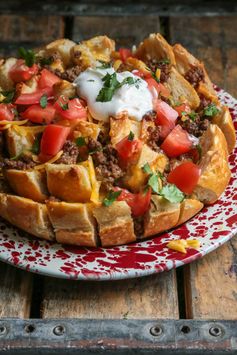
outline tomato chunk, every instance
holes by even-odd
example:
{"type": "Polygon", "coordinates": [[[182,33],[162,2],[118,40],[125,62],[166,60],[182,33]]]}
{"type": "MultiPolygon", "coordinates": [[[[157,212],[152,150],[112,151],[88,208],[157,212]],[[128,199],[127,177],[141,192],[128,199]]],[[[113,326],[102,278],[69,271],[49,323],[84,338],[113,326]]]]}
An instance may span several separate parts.
{"type": "Polygon", "coordinates": [[[167,178],[168,182],[176,185],[180,190],[186,194],[191,194],[193,191],[198,182],[201,173],[201,169],[195,164],[192,162],[188,161],[179,165],[173,170],[170,172],[167,178]]]}
{"type": "Polygon", "coordinates": [[[168,88],[165,87],[162,83],[158,83],[154,78],[150,77],[146,78],[145,79],[148,85],[148,87],[151,92],[153,96],[158,97],[159,94],[164,97],[167,98],[170,96],[170,92],[168,88]]]}
{"type": "Polygon", "coordinates": [[[52,156],[56,155],[62,148],[70,132],[70,128],[68,127],[58,125],[50,124],[45,129],[42,136],[41,143],[41,148],[40,150],[41,154],[45,155],[52,156]]]}
{"type": "Polygon", "coordinates": [[[47,95],[48,99],[52,97],[52,88],[48,87],[46,87],[46,88],[38,90],[32,93],[27,93],[19,95],[17,99],[15,100],[15,104],[22,105],[30,105],[37,104],[39,103],[41,98],[43,95],[47,95]]]}
{"type": "Polygon", "coordinates": [[[17,61],[10,70],[9,73],[10,78],[13,82],[17,83],[26,81],[32,78],[33,75],[37,74],[38,70],[38,66],[35,64],[34,64],[30,67],[28,67],[23,59],[18,59],[17,61]]]}
{"type": "Polygon", "coordinates": [[[56,75],[52,73],[48,70],[47,69],[43,69],[41,72],[41,74],[38,85],[40,89],[42,89],[46,87],[51,87],[56,83],[62,80],[56,75]]]}
{"type": "Polygon", "coordinates": [[[1,103],[0,106],[0,120],[5,120],[12,121],[14,119],[15,115],[15,106],[11,104],[7,104],[1,103]]]}
{"type": "Polygon", "coordinates": [[[120,195],[118,196],[117,200],[120,201],[126,201],[126,203],[130,206],[132,214],[134,217],[138,217],[144,215],[145,212],[149,209],[151,197],[151,189],[149,188],[147,192],[132,193],[125,189],[115,188],[115,190],[120,190],[122,191],[120,195]]]}
{"type": "Polygon", "coordinates": [[[184,131],[180,125],[177,125],[168,135],[165,139],[161,146],[161,147],[167,155],[169,157],[176,157],[180,155],[189,152],[192,147],[192,142],[187,132],[185,130],[184,131]]]}
{"type": "Polygon", "coordinates": [[[29,106],[25,111],[21,113],[21,117],[25,119],[29,119],[31,122],[38,123],[44,123],[49,124],[53,119],[55,115],[55,109],[53,105],[49,103],[48,103],[46,107],[44,108],[40,107],[42,106],[36,104],[36,105],[29,106]]]}
{"type": "Polygon", "coordinates": [[[82,104],[78,97],[70,100],[66,99],[68,98],[61,97],[56,101],[55,106],[56,111],[61,118],[70,120],[77,119],[87,120],[87,112],[85,108],[82,104]]]}
{"type": "Polygon", "coordinates": [[[126,137],[121,140],[121,141],[116,144],[116,147],[115,147],[122,162],[126,163],[130,162],[131,163],[136,160],[141,150],[142,146],[141,140],[135,139],[130,140],[128,135],[127,137],[126,137]]]}
{"type": "Polygon", "coordinates": [[[120,57],[123,62],[125,62],[127,58],[134,56],[132,55],[132,51],[130,49],[126,48],[120,48],[119,51],[120,57]]]}
{"type": "Polygon", "coordinates": [[[139,77],[144,79],[151,78],[152,78],[152,74],[151,72],[147,72],[140,70],[136,69],[132,71],[133,74],[139,77]]]}
{"type": "Polygon", "coordinates": [[[189,113],[191,112],[191,109],[189,105],[185,104],[180,104],[182,105],[175,106],[174,109],[178,114],[181,117],[182,116],[184,112],[188,114],[189,113]]]}
{"type": "Polygon", "coordinates": [[[175,123],[178,117],[178,113],[169,105],[165,102],[160,100],[157,103],[156,107],[157,113],[157,117],[155,122],[156,124],[161,126],[161,130],[160,134],[161,138],[165,138],[172,130],[175,126],[175,123]]]}

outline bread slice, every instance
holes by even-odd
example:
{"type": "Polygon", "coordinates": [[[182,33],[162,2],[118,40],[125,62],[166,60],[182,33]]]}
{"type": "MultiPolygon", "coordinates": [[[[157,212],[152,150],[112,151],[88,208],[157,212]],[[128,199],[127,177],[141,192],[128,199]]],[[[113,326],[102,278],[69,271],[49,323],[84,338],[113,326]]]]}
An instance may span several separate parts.
{"type": "Polygon", "coordinates": [[[231,153],[235,147],[236,141],[236,137],[235,130],[231,115],[229,110],[227,106],[223,106],[222,105],[220,114],[216,115],[213,119],[212,121],[213,123],[218,125],[218,126],[222,131],[226,139],[227,144],[228,148],[228,152],[231,153]]]}
{"type": "Polygon", "coordinates": [[[44,202],[47,197],[48,193],[47,191],[45,171],[43,170],[21,170],[9,169],[4,171],[4,175],[13,191],[20,196],[28,198],[38,202],[44,202]]]}
{"type": "Polygon", "coordinates": [[[0,216],[15,226],[33,235],[43,239],[50,240],[54,240],[54,234],[48,217],[46,205],[42,204],[26,198],[12,195],[0,193],[0,216]]]}
{"type": "Polygon", "coordinates": [[[201,170],[201,175],[199,179],[198,183],[194,191],[194,196],[199,200],[205,204],[212,204],[218,199],[225,189],[229,182],[231,174],[228,164],[228,150],[226,140],[224,135],[220,128],[216,124],[211,124],[207,130],[202,137],[200,142],[202,150],[202,157],[199,166],[201,170]]]}
{"type": "Polygon", "coordinates": [[[204,206],[203,203],[197,200],[193,199],[186,199],[181,203],[180,208],[180,213],[178,221],[176,225],[177,226],[185,222],[191,218],[199,212],[203,207],[204,206]]]}
{"type": "Polygon", "coordinates": [[[146,214],[144,218],[144,237],[151,236],[169,229],[173,227],[177,224],[179,218],[180,212],[180,203],[171,203],[162,197],[157,195],[152,195],[151,202],[151,207],[146,214]]]}
{"type": "Polygon", "coordinates": [[[52,55],[56,53],[60,56],[60,58],[65,66],[66,67],[71,64],[71,52],[72,48],[76,45],[76,43],[68,39],[62,38],[64,39],[59,39],[52,42],[48,44],[45,48],[46,54],[48,55],[52,55]]]}
{"type": "Polygon", "coordinates": [[[155,59],[159,61],[160,60],[168,59],[170,63],[170,65],[175,65],[175,57],[172,48],[169,44],[160,33],[152,33],[154,34],[150,34],[148,38],[144,39],[144,41],[140,43],[135,54],[136,54],[136,57],[145,61],[147,60],[145,59],[155,59]]]}
{"type": "Polygon", "coordinates": [[[46,206],[47,204],[48,213],[56,235],[56,239],[59,243],[75,245],[84,246],[88,246],[93,247],[97,246],[97,238],[96,234],[95,221],[90,210],[86,204],[78,203],[69,203],[63,202],[47,201],[46,206]]]}
{"type": "Polygon", "coordinates": [[[169,77],[166,83],[166,85],[169,89],[173,98],[174,102],[184,101],[188,103],[192,109],[196,109],[200,104],[200,100],[198,95],[196,91],[188,81],[173,67],[172,66],[169,77]]]}
{"type": "Polygon", "coordinates": [[[14,84],[12,80],[10,79],[9,74],[10,69],[16,64],[17,59],[12,57],[7,59],[0,65],[0,89],[3,90],[11,90],[14,88],[14,84]]]}
{"type": "Polygon", "coordinates": [[[126,117],[127,118],[121,119],[116,119],[111,117],[110,120],[110,130],[109,134],[111,138],[111,142],[113,146],[114,146],[124,138],[129,135],[130,131],[134,133],[134,138],[137,139],[139,138],[141,129],[141,123],[136,121],[134,121],[126,117]]]}
{"type": "Polygon", "coordinates": [[[109,246],[125,244],[135,241],[136,237],[134,233],[134,227],[130,208],[125,201],[114,201],[113,204],[107,207],[102,205],[93,208],[93,214],[97,221],[98,225],[98,231],[102,246],[109,246]]]}
{"type": "Polygon", "coordinates": [[[73,164],[68,165],[64,164],[46,164],[45,166],[47,177],[47,184],[48,190],[50,194],[64,201],[71,202],[89,202],[90,200],[92,189],[89,174],[87,168],[81,165],[73,164]]]}

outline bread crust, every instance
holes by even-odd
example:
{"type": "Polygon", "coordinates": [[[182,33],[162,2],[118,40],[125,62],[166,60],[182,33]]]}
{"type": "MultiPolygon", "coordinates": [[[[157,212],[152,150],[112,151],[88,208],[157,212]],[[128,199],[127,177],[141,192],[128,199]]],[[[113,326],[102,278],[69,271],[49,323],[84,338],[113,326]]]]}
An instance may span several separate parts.
{"type": "Polygon", "coordinates": [[[146,237],[154,235],[170,229],[174,227],[177,223],[179,218],[180,212],[180,203],[171,203],[160,196],[152,195],[151,204],[151,208],[146,214],[144,220],[144,237],[146,237]]]}
{"type": "Polygon", "coordinates": [[[215,116],[214,117],[212,121],[213,123],[218,125],[218,126],[222,131],[226,139],[229,154],[232,152],[235,147],[236,141],[236,135],[234,126],[230,112],[227,106],[222,106],[221,109],[220,114],[219,114],[215,116]]]}
{"type": "Polygon", "coordinates": [[[180,213],[178,221],[176,225],[177,226],[185,222],[190,219],[195,215],[203,208],[204,204],[198,200],[192,199],[185,199],[180,205],[180,213]]]}
{"type": "Polygon", "coordinates": [[[229,182],[231,174],[228,164],[228,150],[226,140],[224,135],[219,127],[212,123],[202,137],[200,142],[202,149],[202,157],[199,166],[201,170],[201,175],[199,179],[198,183],[194,190],[194,196],[199,200],[205,204],[212,204],[218,199],[225,189],[229,182]]]}
{"type": "Polygon", "coordinates": [[[24,197],[29,198],[37,202],[44,202],[48,195],[46,184],[46,178],[44,170],[21,170],[9,169],[4,171],[4,175],[13,191],[20,196],[24,197]]]}
{"type": "Polygon", "coordinates": [[[107,207],[102,205],[93,208],[92,212],[98,224],[98,231],[100,238],[102,246],[109,246],[125,244],[136,241],[136,237],[134,231],[134,227],[130,208],[125,201],[115,201],[113,204],[107,207]]]}
{"type": "Polygon", "coordinates": [[[48,217],[46,205],[33,201],[33,200],[18,196],[0,193],[0,216],[5,219],[12,224],[29,233],[40,238],[48,240],[53,240],[55,239],[51,224],[48,217]]]}
{"type": "Polygon", "coordinates": [[[95,225],[95,221],[93,217],[90,209],[87,204],[77,203],[69,203],[63,202],[47,201],[46,205],[47,207],[48,213],[56,235],[57,242],[65,244],[94,247],[98,245],[95,225]]]}

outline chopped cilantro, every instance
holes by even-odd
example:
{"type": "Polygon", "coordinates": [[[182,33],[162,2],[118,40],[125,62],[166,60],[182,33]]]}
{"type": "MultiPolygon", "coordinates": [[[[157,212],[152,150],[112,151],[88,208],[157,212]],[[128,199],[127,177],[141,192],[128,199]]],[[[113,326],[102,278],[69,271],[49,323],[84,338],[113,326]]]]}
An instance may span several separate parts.
{"type": "Polygon", "coordinates": [[[217,115],[220,111],[216,106],[214,103],[212,103],[210,104],[204,108],[203,112],[204,116],[209,116],[211,117],[217,115]]]}
{"type": "Polygon", "coordinates": [[[130,141],[133,141],[134,139],[134,134],[131,130],[130,132],[127,139],[130,141]]]}
{"type": "Polygon", "coordinates": [[[11,91],[2,91],[1,94],[5,97],[2,101],[2,103],[11,103],[15,94],[15,91],[13,90],[11,91]]]}
{"type": "Polygon", "coordinates": [[[90,80],[87,80],[87,82],[94,82],[96,81],[92,79],[88,79],[90,80]]]}
{"type": "Polygon", "coordinates": [[[47,107],[47,95],[45,94],[41,96],[40,101],[40,105],[42,109],[43,107],[43,109],[47,107]]]}
{"type": "Polygon", "coordinates": [[[161,60],[157,63],[161,65],[164,64],[170,64],[170,60],[167,58],[161,60]]]}
{"type": "Polygon", "coordinates": [[[107,207],[111,205],[117,198],[121,193],[122,191],[120,190],[118,191],[109,191],[109,192],[106,198],[104,198],[103,203],[103,205],[107,207]]]}
{"type": "Polygon", "coordinates": [[[182,111],[181,114],[183,116],[187,115],[187,112],[186,111],[182,111]]]}
{"type": "Polygon", "coordinates": [[[96,68],[101,69],[107,69],[111,67],[111,64],[107,62],[101,61],[99,61],[101,65],[96,67],[96,68]]]}
{"type": "Polygon", "coordinates": [[[18,51],[19,55],[19,57],[25,60],[25,64],[29,67],[32,67],[35,62],[35,55],[33,51],[31,50],[26,50],[25,48],[21,47],[20,47],[18,51]]]}
{"type": "Polygon", "coordinates": [[[159,195],[160,195],[172,203],[178,203],[183,201],[184,197],[184,196],[183,192],[178,189],[174,184],[167,184],[159,191],[159,195]]]}
{"type": "Polygon", "coordinates": [[[44,66],[52,64],[53,60],[53,57],[50,57],[46,58],[40,58],[39,61],[42,66],[44,66]]]}
{"type": "Polygon", "coordinates": [[[193,111],[188,114],[189,118],[193,121],[196,119],[198,114],[195,112],[193,111]]]}
{"type": "Polygon", "coordinates": [[[153,174],[152,170],[151,169],[149,164],[147,162],[142,168],[143,171],[148,174],[153,174]]]}
{"type": "Polygon", "coordinates": [[[69,106],[68,108],[68,103],[64,103],[64,104],[61,102],[59,102],[60,107],[64,110],[68,110],[69,106]]]}
{"type": "Polygon", "coordinates": [[[77,146],[81,147],[86,145],[86,142],[84,137],[78,137],[76,140],[76,142],[77,146]]]}
{"type": "Polygon", "coordinates": [[[38,135],[35,139],[33,144],[31,150],[32,153],[38,155],[40,151],[40,143],[42,135],[41,133],[40,135],[38,135]]]}
{"type": "Polygon", "coordinates": [[[154,193],[159,194],[160,187],[159,186],[159,178],[157,174],[151,174],[148,181],[148,187],[149,185],[152,189],[154,193]]]}

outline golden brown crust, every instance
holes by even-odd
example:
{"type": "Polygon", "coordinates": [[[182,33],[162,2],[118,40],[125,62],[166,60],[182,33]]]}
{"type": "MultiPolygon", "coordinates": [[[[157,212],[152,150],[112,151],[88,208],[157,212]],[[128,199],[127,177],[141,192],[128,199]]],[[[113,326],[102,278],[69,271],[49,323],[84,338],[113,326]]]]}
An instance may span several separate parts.
{"type": "Polygon", "coordinates": [[[47,213],[47,209],[45,205],[33,201],[33,200],[17,196],[1,193],[0,194],[0,216],[8,221],[12,224],[27,232],[43,239],[50,240],[54,240],[54,235],[47,213]]]}
{"type": "Polygon", "coordinates": [[[4,175],[13,191],[20,196],[24,197],[29,198],[37,202],[44,202],[47,197],[48,193],[47,192],[45,172],[41,170],[42,171],[34,170],[28,170],[30,171],[22,170],[9,169],[4,171],[4,175]]]}
{"type": "Polygon", "coordinates": [[[199,96],[198,95],[196,91],[188,81],[173,67],[174,68],[171,68],[170,74],[168,79],[166,85],[169,89],[173,98],[174,102],[185,101],[189,104],[191,108],[195,109],[199,106],[200,102],[199,96]]]}
{"type": "Polygon", "coordinates": [[[47,184],[48,190],[50,194],[64,201],[71,202],[89,202],[92,190],[89,174],[88,170],[83,166],[74,164],[70,165],[62,164],[46,164],[45,166],[47,177],[47,184]]]}
{"type": "Polygon", "coordinates": [[[235,147],[236,141],[236,137],[235,130],[231,115],[229,111],[228,107],[222,105],[220,114],[216,115],[213,119],[212,122],[218,125],[218,126],[222,131],[226,139],[229,154],[232,152],[235,147]]]}
{"type": "Polygon", "coordinates": [[[14,88],[14,84],[12,80],[9,77],[9,72],[12,66],[16,63],[17,59],[15,58],[7,58],[0,66],[0,87],[1,91],[4,90],[11,90],[14,88]]]}
{"type": "Polygon", "coordinates": [[[140,44],[137,49],[136,53],[136,57],[143,60],[150,59],[156,59],[160,60],[164,59],[168,59],[171,65],[175,65],[175,57],[172,48],[169,44],[160,33],[153,33],[147,38],[142,42],[140,44]]]}
{"type": "Polygon", "coordinates": [[[110,117],[110,130],[109,134],[111,138],[111,142],[113,146],[114,146],[124,138],[129,135],[130,131],[134,133],[134,137],[135,139],[139,138],[141,129],[141,123],[136,121],[134,121],[126,117],[123,119],[118,119],[110,117]]]}
{"type": "Polygon", "coordinates": [[[126,202],[122,201],[115,201],[113,204],[107,207],[101,205],[93,208],[93,214],[97,221],[99,230],[99,234],[102,246],[109,246],[125,244],[135,241],[136,237],[134,233],[134,229],[133,222],[131,215],[131,211],[129,207],[126,202]]]}
{"type": "Polygon", "coordinates": [[[76,245],[83,246],[88,246],[93,247],[97,246],[97,240],[95,226],[95,221],[90,210],[86,204],[76,203],[57,202],[53,201],[47,201],[46,206],[47,204],[48,213],[56,235],[56,240],[60,243],[76,245]]]}
{"type": "Polygon", "coordinates": [[[226,140],[224,135],[218,126],[212,123],[204,134],[201,139],[200,143],[202,148],[202,157],[199,166],[201,169],[201,175],[199,179],[198,183],[194,191],[194,195],[201,201],[205,204],[212,204],[218,199],[225,189],[229,182],[230,177],[231,173],[228,164],[228,150],[226,140]]]}
{"type": "Polygon", "coordinates": [[[65,66],[67,66],[71,64],[71,52],[72,48],[76,45],[76,43],[68,39],[62,38],[64,39],[59,39],[52,42],[47,45],[45,49],[47,55],[52,55],[56,53],[60,56],[60,58],[65,66]]]}
{"type": "Polygon", "coordinates": [[[177,226],[185,222],[191,218],[199,212],[203,207],[203,203],[197,200],[193,199],[186,199],[181,203],[180,208],[180,213],[178,221],[176,225],[177,226]]]}
{"type": "Polygon", "coordinates": [[[178,221],[180,213],[180,203],[171,203],[163,198],[156,195],[152,195],[151,205],[150,209],[145,216],[144,221],[144,237],[146,237],[154,235],[170,229],[176,225],[178,221]]]}

